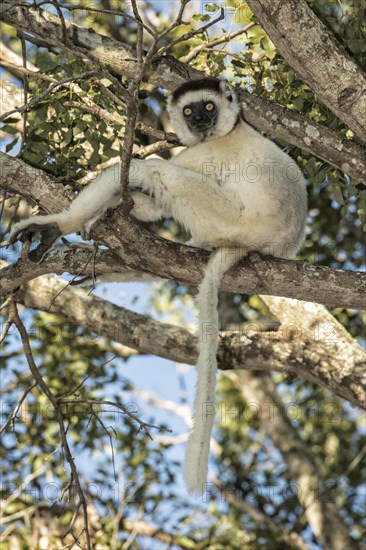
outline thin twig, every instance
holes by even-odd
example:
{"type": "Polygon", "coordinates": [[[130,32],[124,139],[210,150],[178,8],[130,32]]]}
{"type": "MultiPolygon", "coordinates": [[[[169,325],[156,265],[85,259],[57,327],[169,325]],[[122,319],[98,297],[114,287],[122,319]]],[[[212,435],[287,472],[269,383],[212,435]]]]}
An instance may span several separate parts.
{"type": "Polygon", "coordinates": [[[166,141],[173,143],[178,146],[181,145],[175,133],[171,132],[165,132],[152,127],[147,125],[140,120],[136,125],[136,129],[143,134],[156,138],[157,140],[166,141]]]}
{"type": "MultiPolygon", "coordinates": [[[[11,72],[13,71],[19,73],[30,76],[33,78],[45,81],[53,82],[57,82],[57,80],[50,76],[35,70],[24,67],[12,62],[3,60],[1,58],[1,66],[7,69],[11,72]]],[[[23,39],[23,34],[21,38],[23,39]]]]}
{"type": "Polygon", "coordinates": [[[137,32],[136,48],[137,60],[137,72],[133,83],[129,88],[129,98],[127,102],[126,117],[126,121],[124,131],[124,141],[121,153],[121,158],[122,166],[120,180],[122,199],[122,203],[124,206],[124,212],[127,214],[133,206],[133,202],[128,191],[128,182],[129,170],[131,162],[134,142],[134,134],[138,111],[138,93],[141,82],[143,78],[146,65],[146,57],[144,63],[143,44],[143,30],[142,20],[137,5],[137,0],[131,0],[133,12],[138,25],[137,32]]]}
{"type": "Polygon", "coordinates": [[[65,45],[69,44],[68,43],[68,37],[66,23],[61,9],[57,0],[51,0],[52,5],[54,6],[60,19],[61,24],[62,36],[62,40],[65,45]]]}
{"type": "Polygon", "coordinates": [[[53,296],[48,309],[50,311],[55,301],[59,295],[63,292],[64,292],[67,287],[72,286],[72,281],[77,277],[84,273],[88,266],[91,261],[93,261],[93,279],[95,276],[95,258],[98,251],[98,247],[94,242],[93,249],[93,250],[91,254],[83,266],[79,271],[79,272],[75,274],[72,280],[68,281],[62,289],[53,296]]]}
{"type": "Polygon", "coordinates": [[[144,159],[150,155],[159,153],[163,151],[171,149],[176,147],[176,144],[169,142],[165,140],[163,141],[158,141],[148,145],[139,147],[134,151],[134,156],[139,158],[144,159]]]}
{"type": "Polygon", "coordinates": [[[11,503],[17,499],[20,494],[24,491],[29,483],[46,472],[46,466],[44,465],[34,472],[30,473],[21,483],[16,491],[12,492],[10,496],[6,500],[2,500],[2,505],[0,511],[0,519],[5,513],[7,508],[11,503]]]}
{"type": "Polygon", "coordinates": [[[0,338],[0,344],[2,344],[6,337],[12,325],[12,321],[10,320],[8,320],[5,325],[4,328],[1,333],[0,338]]]}
{"type": "Polygon", "coordinates": [[[204,32],[217,23],[225,18],[224,8],[221,6],[220,14],[217,18],[212,20],[202,27],[196,30],[190,31],[184,34],[180,37],[171,43],[159,50],[158,55],[163,55],[169,50],[177,44],[181,42],[186,41],[195,36],[204,32]]]}
{"type": "MultiPolygon", "coordinates": [[[[3,196],[1,199],[0,217],[0,225],[3,217],[7,195],[8,194],[6,190],[3,190],[3,196]]],[[[2,235],[0,232],[0,236],[2,235]]]]}
{"type": "Polygon", "coordinates": [[[110,88],[108,88],[102,84],[103,83],[99,81],[94,84],[98,87],[113,101],[114,101],[117,106],[124,110],[126,109],[126,104],[125,100],[129,97],[128,92],[128,91],[123,88],[124,91],[122,97],[125,99],[124,101],[118,96],[115,94],[113,92],[110,88]]]}
{"type": "Polygon", "coordinates": [[[160,40],[170,33],[173,30],[179,26],[183,24],[189,24],[183,22],[183,17],[186,6],[190,3],[191,0],[181,0],[181,4],[180,9],[175,20],[168,28],[163,31],[158,35],[157,39],[160,40]]]}
{"type": "MultiPolygon", "coordinates": [[[[137,22],[135,17],[131,16],[124,11],[92,7],[87,5],[78,5],[74,6],[68,5],[62,5],[62,9],[66,9],[69,11],[88,11],[88,12],[104,14],[120,16],[130,21],[137,22]]],[[[142,21],[141,21],[143,28],[147,32],[154,38],[156,37],[156,32],[147,25],[142,21]]]]}
{"type": "MultiPolygon", "coordinates": [[[[17,33],[19,37],[24,37],[25,40],[33,44],[38,47],[45,48],[52,53],[58,54],[57,53],[57,49],[49,44],[49,42],[43,39],[25,31],[18,29],[17,33]]],[[[22,6],[26,6],[29,10],[29,8],[33,7],[32,4],[28,4],[24,5],[22,6]]],[[[17,5],[20,6],[20,4],[17,5]]]]}
{"type": "MultiPolygon", "coordinates": [[[[142,21],[137,4],[137,0],[131,0],[132,7],[135,18],[138,25],[136,50],[137,54],[137,72],[133,84],[129,87],[130,97],[127,104],[126,122],[124,136],[124,144],[121,153],[121,161],[122,165],[120,182],[122,194],[122,201],[126,213],[131,209],[132,205],[128,191],[128,181],[129,167],[131,162],[134,140],[134,134],[138,111],[137,109],[138,103],[138,91],[145,74],[156,54],[160,40],[174,28],[181,24],[184,10],[190,0],[181,0],[181,6],[177,18],[170,27],[156,36],[149,50],[144,57],[143,46],[143,26],[142,21]]],[[[217,20],[223,19],[224,13],[221,9],[221,16],[217,20]]]]}
{"type": "MultiPolygon", "coordinates": [[[[64,399],[67,397],[71,395],[76,395],[78,391],[85,383],[90,377],[92,373],[91,373],[87,375],[86,375],[80,383],[74,388],[58,397],[59,401],[60,399],[64,399]]],[[[115,354],[112,358],[106,361],[95,370],[94,369],[93,373],[95,376],[98,372],[98,371],[102,369],[110,363],[116,358],[115,354]]]]}
{"type": "Polygon", "coordinates": [[[132,7],[135,19],[137,23],[136,51],[137,65],[137,78],[142,77],[143,59],[143,22],[137,6],[137,0],[131,0],[132,7]]]}
{"type": "Polygon", "coordinates": [[[13,421],[15,418],[19,410],[27,396],[29,392],[30,392],[37,386],[37,382],[33,382],[23,393],[14,409],[5,422],[0,428],[0,435],[3,435],[2,434],[13,421]]]}
{"type": "MultiPolygon", "coordinates": [[[[92,412],[92,413],[96,420],[102,427],[105,431],[109,439],[111,448],[112,462],[113,472],[115,481],[119,480],[118,479],[115,466],[115,459],[113,441],[112,437],[108,430],[108,429],[103,422],[99,417],[94,410],[93,405],[91,405],[90,408],[92,412]]],[[[115,430],[111,427],[109,428],[113,430],[115,434],[115,430]]]]}
{"type": "MultiPolygon", "coordinates": [[[[61,404],[69,404],[82,403],[90,405],[101,405],[99,406],[107,405],[115,407],[121,410],[125,414],[133,420],[139,424],[139,429],[144,431],[148,437],[152,440],[153,439],[149,432],[148,428],[155,429],[161,432],[167,432],[171,433],[171,430],[164,427],[158,426],[152,424],[146,423],[141,420],[133,413],[132,413],[121,403],[108,400],[98,399],[84,399],[80,398],[74,399],[65,399],[61,398],[57,401],[61,404]]],[[[106,412],[112,412],[110,411],[103,411],[106,412]]]]}
{"type": "MultiPolygon", "coordinates": [[[[27,136],[27,112],[26,109],[23,113],[22,139],[21,146],[17,155],[19,157],[21,156],[23,151],[26,144],[27,136]]],[[[24,73],[23,80],[23,84],[24,104],[27,104],[28,100],[28,94],[29,88],[28,75],[24,73]]],[[[24,37],[20,37],[21,44],[22,56],[23,67],[25,70],[27,65],[26,46],[24,37]]]]}
{"type": "MultiPolygon", "coordinates": [[[[34,381],[32,374],[28,371],[28,372],[24,373],[21,377],[17,378],[4,387],[0,388],[0,396],[8,393],[27,383],[34,381]]],[[[3,360],[9,360],[14,357],[18,357],[22,355],[22,351],[19,350],[9,354],[3,354],[3,360]]]]}
{"type": "Polygon", "coordinates": [[[187,56],[184,57],[181,61],[187,64],[197,57],[201,51],[207,48],[211,48],[220,44],[229,42],[236,37],[247,32],[247,31],[257,23],[252,22],[245,27],[237,30],[237,31],[224,35],[216,39],[203,44],[201,44],[192,49],[187,56]]]}
{"type": "Polygon", "coordinates": [[[79,101],[67,101],[62,104],[65,106],[79,109],[94,115],[105,121],[111,125],[117,125],[121,126],[125,124],[125,119],[121,116],[117,114],[113,114],[96,104],[91,105],[87,105],[79,101]]]}

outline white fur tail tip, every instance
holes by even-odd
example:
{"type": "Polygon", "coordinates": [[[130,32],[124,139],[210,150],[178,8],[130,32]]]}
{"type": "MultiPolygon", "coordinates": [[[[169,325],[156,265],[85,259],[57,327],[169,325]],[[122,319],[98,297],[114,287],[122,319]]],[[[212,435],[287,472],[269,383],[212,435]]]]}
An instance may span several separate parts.
{"type": "MultiPolygon", "coordinates": [[[[195,496],[202,496],[206,492],[208,467],[209,445],[209,439],[207,444],[207,440],[203,441],[198,440],[196,431],[192,431],[189,440],[186,451],[184,469],[184,478],[187,489],[189,493],[195,496]]],[[[211,426],[206,428],[211,431],[211,426]]]]}

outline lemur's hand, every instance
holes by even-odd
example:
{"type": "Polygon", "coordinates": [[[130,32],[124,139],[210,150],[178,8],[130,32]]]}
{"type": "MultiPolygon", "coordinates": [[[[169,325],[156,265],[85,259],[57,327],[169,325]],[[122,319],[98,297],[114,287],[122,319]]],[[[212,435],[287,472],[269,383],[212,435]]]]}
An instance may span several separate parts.
{"type": "Polygon", "coordinates": [[[30,261],[37,263],[41,262],[45,255],[53,245],[55,242],[62,234],[57,223],[44,223],[46,224],[33,223],[32,218],[31,218],[26,222],[21,222],[15,226],[10,235],[9,240],[9,244],[13,244],[17,241],[24,243],[28,241],[32,242],[33,238],[36,233],[40,233],[41,239],[37,247],[33,250],[29,251],[28,257],[30,261]]]}

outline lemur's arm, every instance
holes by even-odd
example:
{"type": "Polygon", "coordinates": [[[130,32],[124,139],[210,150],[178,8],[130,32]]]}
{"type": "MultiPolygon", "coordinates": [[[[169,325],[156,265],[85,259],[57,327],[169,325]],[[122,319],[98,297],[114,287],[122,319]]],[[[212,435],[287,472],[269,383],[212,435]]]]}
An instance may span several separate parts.
{"type": "MultiPolygon", "coordinates": [[[[89,185],[85,187],[67,208],[56,214],[33,216],[14,225],[9,237],[9,243],[11,244],[18,240],[31,240],[36,233],[40,233],[41,237],[40,243],[37,248],[29,253],[29,257],[32,261],[39,262],[60,236],[81,231],[87,237],[93,224],[104,215],[107,210],[116,207],[120,201],[120,164],[116,164],[100,173],[89,185]]],[[[156,221],[163,217],[163,212],[155,206],[155,202],[153,198],[137,192],[131,192],[135,204],[131,213],[140,221],[156,221]]]]}

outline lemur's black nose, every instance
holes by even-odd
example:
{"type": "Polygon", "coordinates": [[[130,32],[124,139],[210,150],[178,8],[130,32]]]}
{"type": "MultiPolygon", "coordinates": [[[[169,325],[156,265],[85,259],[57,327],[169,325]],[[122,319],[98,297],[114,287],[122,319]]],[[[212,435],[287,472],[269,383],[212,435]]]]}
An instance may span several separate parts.
{"type": "Polygon", "coordinates": [[[193,117],[194,121],[195,122],[202,122],[203,120],[203,115],[198,113],[196,115],[195,113],[193,117]]]}

